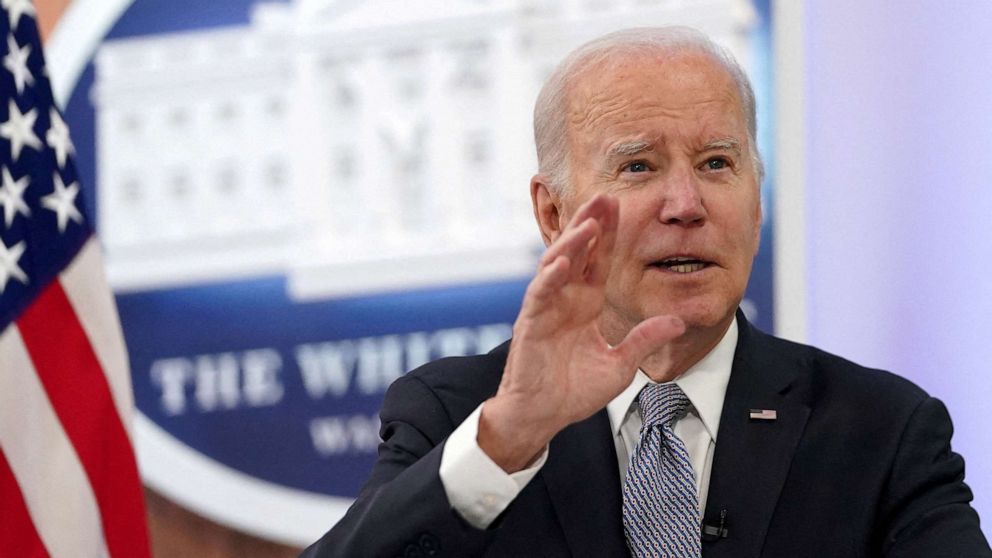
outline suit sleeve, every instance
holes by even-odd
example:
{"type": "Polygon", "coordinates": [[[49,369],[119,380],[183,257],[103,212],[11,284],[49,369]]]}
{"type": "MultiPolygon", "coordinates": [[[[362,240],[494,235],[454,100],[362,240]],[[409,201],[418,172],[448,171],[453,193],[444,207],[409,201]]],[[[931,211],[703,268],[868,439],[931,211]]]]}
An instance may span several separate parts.
{"type": "Polygon", "coordinates": [[[417,377],[405,376],[394,383],[387,391],[380,414],[382,443],[370,477],[346,515],[328,533],[301,554],[305,558],[423,556],[440,557],[481,555],[492,533],[471,526],[451,507],[439,477],[439,467],[445,438],[456,426],[433,391],[417,377]]]}
{"type": "Polygon", "coordinates": [[[941,402],[933,398],[926,398],[917,407],[903,432],[882,506],[886,513],[885,538],[883,544],[884,556],[892,558],[957,558],[961,557],[992,558],[992,552],[980,528],[978,515],[969,504],[972,498],[972,492],[964,482],[964,462],[961,456],[951,451],[950,442],[953,429],[947,410],[941,402]]]}

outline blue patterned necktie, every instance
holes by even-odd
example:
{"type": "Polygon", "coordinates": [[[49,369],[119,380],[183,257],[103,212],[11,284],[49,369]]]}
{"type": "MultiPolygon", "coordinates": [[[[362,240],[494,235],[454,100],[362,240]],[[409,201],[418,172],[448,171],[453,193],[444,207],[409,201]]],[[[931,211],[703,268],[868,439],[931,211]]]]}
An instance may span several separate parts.
{"type": "Polygon", "coordinates": [[[626,536],[632,555],[638,558],[697,558],[701,557],[700,518],[697,493],[692,465],[684,443],[675,434],[672,428],[674,421],[685,414],[689,401],[683,391],[674,383],[645,385],[638,397],[643,419],[640,441],[629,464],[623,488],[623,519],[626,536]]]}

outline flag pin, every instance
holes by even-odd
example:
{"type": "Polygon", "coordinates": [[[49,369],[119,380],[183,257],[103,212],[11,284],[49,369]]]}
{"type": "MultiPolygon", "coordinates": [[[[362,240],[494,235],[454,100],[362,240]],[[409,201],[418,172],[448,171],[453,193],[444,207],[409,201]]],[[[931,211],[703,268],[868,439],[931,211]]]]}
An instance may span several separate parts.
{"type": "Polygon", "coordinates": [[[751,409],[748,417],[752,420],[773,421],[777,419],[777,411],[772,409],[751,409]]]}

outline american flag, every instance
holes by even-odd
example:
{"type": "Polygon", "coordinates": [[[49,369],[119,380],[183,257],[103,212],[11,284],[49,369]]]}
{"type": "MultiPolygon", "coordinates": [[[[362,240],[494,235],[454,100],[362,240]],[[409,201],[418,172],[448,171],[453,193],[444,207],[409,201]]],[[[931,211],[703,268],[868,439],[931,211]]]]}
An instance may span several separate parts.
{"type": "Polygon", "coordinates": [[[132,449],[129,418],[133,403],[127,357],[113,299],[104,277],[99,247],[84,207],[67,126],[54,106],[31,0],[0,0],[0,94],[0,380],[0,556],[146,557],[150,554],[141,486],[132,449]]]}
{"type": "Polygon", "coordinates": [[[750,409],[749,416],[750,420],[759,420],[772,421],[777,420],[777,411],[769,409],[750,409]]]}

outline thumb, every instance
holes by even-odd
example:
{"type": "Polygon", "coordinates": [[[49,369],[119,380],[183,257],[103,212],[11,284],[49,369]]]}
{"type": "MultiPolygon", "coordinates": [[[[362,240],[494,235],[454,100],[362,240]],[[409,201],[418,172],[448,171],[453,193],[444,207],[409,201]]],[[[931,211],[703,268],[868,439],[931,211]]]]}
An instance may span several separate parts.
{"type": "Polygon", "coordinates": [[[685,324],[680,318],[668,315],[652,317],[643,321],[631,330],[620,344],[614,348],[624,362],[631,366],[638,366],[649,355],[659,350],[665,345],[685,332],[685,324]]]}

